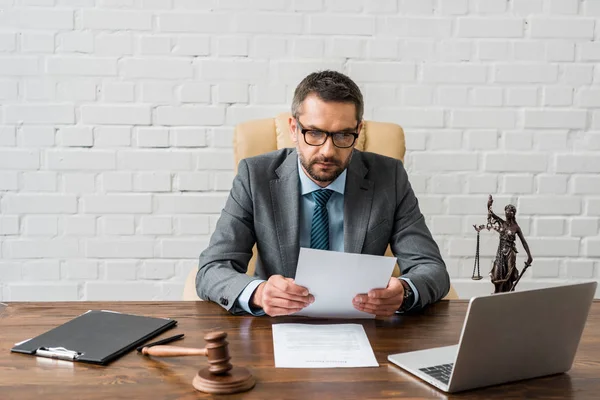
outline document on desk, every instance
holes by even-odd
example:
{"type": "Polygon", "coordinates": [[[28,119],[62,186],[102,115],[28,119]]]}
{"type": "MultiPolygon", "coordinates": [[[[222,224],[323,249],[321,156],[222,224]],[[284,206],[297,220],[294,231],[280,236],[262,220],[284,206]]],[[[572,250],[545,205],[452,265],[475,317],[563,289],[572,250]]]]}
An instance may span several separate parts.
{"type": "Polygon", "coordinates": [[[272,326],[274,348],[275,366],[279,368],[324,368],[347,367],[375,367],[379,366],[362,325],[358,324],[315,325],[307,324],[286,324],[276,324],[272,326]]]}
{"type": "Polygon", "coordinates": [[[330,318],[374,318],[373,314],[366,313],[355,309],[352,302],[353,298],[358,294],[365,293],[372,289],[386,287],[392,274],[396,259],[392,257],[348,253],[301,248],[297,268],[295,279],[296,284],[307,288],[316,299],[313,303],[294,315],[330,318]]]}

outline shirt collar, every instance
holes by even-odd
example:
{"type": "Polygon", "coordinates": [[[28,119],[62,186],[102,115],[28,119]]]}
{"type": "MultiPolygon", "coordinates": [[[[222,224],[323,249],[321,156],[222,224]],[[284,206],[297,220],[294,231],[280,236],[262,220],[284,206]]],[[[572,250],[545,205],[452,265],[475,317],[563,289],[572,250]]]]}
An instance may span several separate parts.
{"type": "Polygon", "coordinates": [[[304,171],[298,157],[298,172],[300,181],[301,189],[301,195],[305,195],[311,193],[316,190],[323,189],[329,189],[342,195],[344,195],[346,180],[347,168],[331,183],[327,187],[323,188],[319,186],[308,177],[304,171]]]}

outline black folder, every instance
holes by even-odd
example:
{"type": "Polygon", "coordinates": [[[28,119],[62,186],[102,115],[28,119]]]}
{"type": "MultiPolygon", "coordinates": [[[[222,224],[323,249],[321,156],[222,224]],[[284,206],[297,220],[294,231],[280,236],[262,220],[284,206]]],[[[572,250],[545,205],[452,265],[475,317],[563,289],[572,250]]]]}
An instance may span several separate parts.
{"type": "Polygon", "coordinates": [[[61,359],[98,364],[107,364],[146,341],[175,326],[178,322],[171,319],[140,316],[103,310],[91,310],[59,326],[36,337],[21,343],[10,349],[14,352],[61,359]]]}

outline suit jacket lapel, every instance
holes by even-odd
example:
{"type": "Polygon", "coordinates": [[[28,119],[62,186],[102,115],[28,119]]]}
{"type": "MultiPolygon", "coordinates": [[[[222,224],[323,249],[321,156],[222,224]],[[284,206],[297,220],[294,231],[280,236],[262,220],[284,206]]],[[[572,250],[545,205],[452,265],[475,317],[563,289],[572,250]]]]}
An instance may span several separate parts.
{"type": "Polygon", "coordinates": [[[299,253],[299,231],[300,227],[299,223],[300,209],[300,189],[297,162],[297,152],[292,150],[282,164],[275,171],[279,178],[270,181],[270,190],[274,216],[275,227],[278,239],[282,262],[283,275],[287,277],[295,277],[299,253]]]}
{"type": "Polygon", "coordinates": [[[371,211],[373,196],[373,182],[365,178],[368,171],[363,162],[361,153],[355,150],[348,169],[344,198],[344,250],[348,253],[361,253],[366,235],[368,223],[371,211]]]}

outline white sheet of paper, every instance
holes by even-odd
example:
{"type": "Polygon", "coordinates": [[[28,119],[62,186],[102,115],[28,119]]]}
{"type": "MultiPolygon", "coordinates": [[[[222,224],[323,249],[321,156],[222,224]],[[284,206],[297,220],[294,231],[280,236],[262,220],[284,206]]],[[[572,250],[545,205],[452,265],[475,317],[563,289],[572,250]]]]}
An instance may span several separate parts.
{"type": "Polygon", "coordinates": [[[362,325],[358,324],[315,325],[307,324],[286,324],[276,324],[272,326],[274,348],[275,366],[279,368],[323,368],[346,367],[379,367],[366,334],[362,325]]]}
{"type": "Polygon", "coordinates": [[[352,302],[353,298],[358,294],[365,293],[372,289],[386,287],[392,274],[396,259],[391,257],[329,251],[301,248],[297,268],[295,279],[296,284],[307,288],[315,298],[315,302],[293,315],[333,318],[374,318],[373,314],[366,313],[355,309],[352,302]]]}

